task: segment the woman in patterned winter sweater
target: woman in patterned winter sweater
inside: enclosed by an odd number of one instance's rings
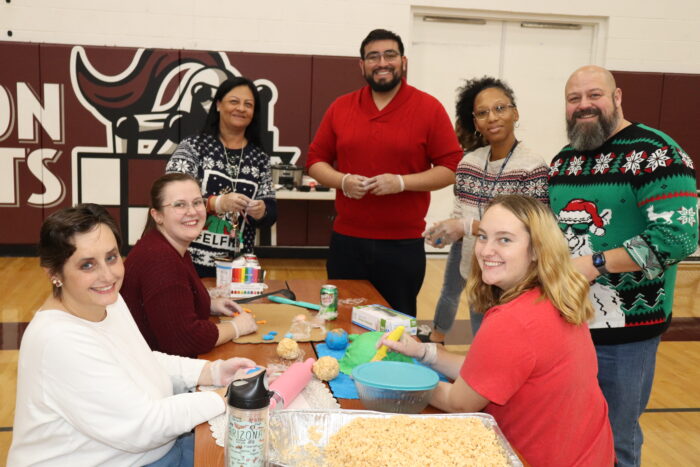
[[[276,207],[275,194],[272,184],[270,161],[262,146],[260,122],[261,103],[255,84],[243,76],[223,81],[213,99],[204,128],[200,134],[183,139],[171,157],[166,167],[166,173],[179,172],[190,174],[200,182],[202,193],[206,200],[207,218],[204,231],[192,244],[189,249],[198,274],[202,277],[215,276],[214,256],[233,256],[237,246],[244,252],[252,252],[255,239],[256,228],[271,226],[276,220]]]
[[[469,273],[474,240],[484,208],[495,196],[507,194],[519,194],[532,197],[546,204],[548,200],[547,180],[548,162],[515,137],[515,127],[519,117],[513,90],[504,81],[491,77],[468,80],[461,90],[456,104],[457,128],[465,153],[457,169],[454,189],[455,197],[453,213],[450,218],[434,224],[425,233],[426,241],[433,246],[441,248],[451,243],[441,295],[435,311],[434,330],[429,338],[440,343],[453,324],[462,291]],[[470,313],[473,334],[478,328],[482,314]]]

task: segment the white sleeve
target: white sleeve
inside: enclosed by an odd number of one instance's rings
[[[173,383],[173,392],[177,394],[191,390],[196,386],[203,368],[207,364],[207,360],[189,358],[185,357],[171,355],[155,351],[152,353],[162,368],[163,367]]]
[[[129,452],[141,452],[161,446],[183,433],[190,431],[193,427],[225,411],[225,402],[214,392],[187,393],[164,397],[151,394],[142,387],[148,387],[134,381],[131,376],[99,342],[96,337],[85,333],[70,331],[53,336],[47,341],[41,358],[44,402],[81,432],[109,446]]]
[[[453,208],[451,213],[450,218],[454,219],[458,219],[466,217],[465,216],[463,209],[462,204],[457,196],[455,196],[453,200]]]

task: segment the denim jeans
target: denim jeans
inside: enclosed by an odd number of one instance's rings
[[[649,399],[655,371],[656,354],[660,340],[660,335],[654,338],[642,341],[615,345],[596,345],[598,361],[598,381],[609,407],[609,416],[613,433],[618,467],[638,466],[641,464],[641,449],[643,437],[639,419],[645,409]]]
[[[484,317],[484,313],[474,312],[470,306],[470,321],[472,332],[472,336],[474,337],[478,331],[482,323]]]
[[[187,433],[180,436],[176,441],[172,448],[160,459],[143,467],[192,467],[194,464],[194,437],[193,433]]]
[[[461,294],[465,287],[466,281],[462,276],[460,272],[462,241],[459,241],[452,244],[449,251],[445,268],[443,283],[438,303],[437,303],[434,315],[434,327],[438,332],[446,333],[450,330],[454,322],[458,308]]]

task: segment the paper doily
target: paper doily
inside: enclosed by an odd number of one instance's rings
[[[312,378],[302,391],[286,409],[336,409],[341,407],[332,395],[327,386],[316,378]],[[223,448],[226,428],[226,413],[209,420],[210,429],[217,445]],[[200,390],[211,390],[217,388],[206,386],[200,386]]]

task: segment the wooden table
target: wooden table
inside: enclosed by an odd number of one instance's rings
[[[314,303],[318,303],[320,299],[320,288],[325,283],[337,285],[339,293],[339,299],[358,298],[364,298],[368,301],[363,304],[374,304],[389,305],[368,281],[354,280],[332,280],[328,281],[299,279],[288,281],[290,289],[295,293],[298,300]],[[249,358],[262,365],[277,359],[276,345],[266,344],[236,344],[231,342],[219,346],[210,352],[200,355],[200,358],[211,360],[230,358],[234,356]],[[201,467],[224,466],[224,449],[216,444],[210,430],[208,421],[197,426],[195,430],[195,452],[194,467]],[[346,305],[339,305],[338,318],[328,323],[328,329],[341,328],[351,333],[360,333],[367,331],[363,328],[352,324],[351,319],[352,306]],[[365,409],[360,399],[337,399],[342,409]],[[312,343],[299,343],[307,356],[317,356]],[[273,291],[284,287],[283,281],[268,281],[268,291]],[[444,413],[429,405],[422,413]],[[205,279],[205,285],[214,286],[213,282]],[[262,298],[261,303],[270,301]],[[524,465],[529,466],[521,457]]]
[[[339,299],[358,298],[366,298],[365,304],[379,304],[388,306],[388,304],[368,281],[352,280],[334,280],[328,281],[299,279],[288,281],[290,289],[295,293],[298,300],[314,303],[319,303],[321,286],[326,283],[337,285],[339,293]],[[224,359],[234,357],[247,357],[262,365],[277,359],[276,345],[266,344],[236,344],[231,342],[219,346],[200,357],[209,360]],[[224,465],[224,449],[216,445],[209,426],[206,422],[197,426],[195,430],[195,467],[201,467],[220,466]],[[338,319],[328,322],[327,329],[341,328],[351,333],[361,333],[367,330],[351,323],[351,314],[352,306],[346,305],[339,305]],[[365,409],[359,399],[337,399],[342,409]],[[312,343],[299,343],[307,356],[316,356]],[[283,281],[267,281],[269,286],[268,291],[273,291],[284,287]],[[213,282],[205,279],[205,285],[214,286]],[[265,298],[259,303],[268,302]],[[429,409],[438,411],[429,406]]]

